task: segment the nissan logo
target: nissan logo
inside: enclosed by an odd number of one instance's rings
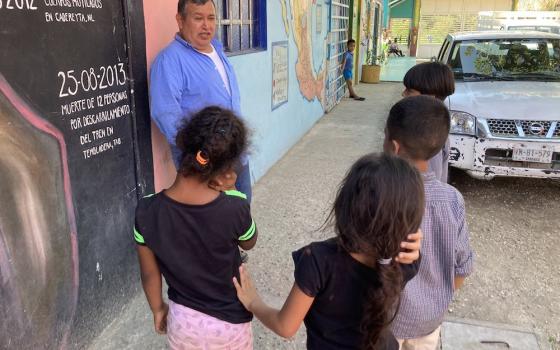
[[[534,135],[543,135],[545,131],[545,126],[540,123],[531,123],[529,127],[529,131]]]

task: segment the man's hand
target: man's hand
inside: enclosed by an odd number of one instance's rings
[[[167,333],[167,319],[169,308],[167,303],[163,303],[163,305],[161,309],[153,312],[154,320],[155,331],[159,334],[163,335]]]
[[[411,264],[418,260],[420,256],[421,241],[423,238],[423,234],[420,229],[415,233],[407,235],[407,241],[401,242],[401,247],[402,249],[398,256],[394,259],[398,262],[402,264]]]
[[[244,264],[239,267],[240,277],[240,283],[235,276],[233,279],[233,283],[236,289],[238,298],[247,310],[251,312],[251,308],[256,301],[260,300],[260,298]]]
[[[209,181],[208,186],[213,189],[221,192],[231,190],[236,190],[235,185],[237,178],[237,173],[233,170],[229,170],[224,173],[219,175],[215,177]]]

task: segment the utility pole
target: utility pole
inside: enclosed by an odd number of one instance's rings
[[[411,38],[410,43],[410,56],[416,56],[417,53],[418,37],[420,17],[421,0],[414,0],[412,27],[410,35]]]

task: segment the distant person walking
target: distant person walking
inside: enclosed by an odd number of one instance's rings
[[[216,26],[216,10],[212,0],[179,0],[176,18],[179,30],[174,39],[156,58],[151,69],[150,92],[150,105],[152,118],[166,137],[170,145],[174,162],[177,168],[182,157],[175,141],[178,128],[184,118],[190,119],[193,114],[208,106],[214,105],[231,110],[237,115],[241,116],[240,94],[234,70],[224,52],[220,41],[214,38]],[[248,157],[243,155],[236,184],[237,189],[246,194],[249,200],[251,199],[251,184]]]

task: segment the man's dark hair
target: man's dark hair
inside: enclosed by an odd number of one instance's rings
[[[176,136],[176,144],[182,153],[181,162],[177,172],[185,176],[197,176],[204,181],[230,169],[236,169],[239,165],[241,155],[247,150],[248,138],[246,126],[232,111],[215,106],[205,108],[197,113],[189,120],[185,119]]]
[[[455,89],[454,78],[453,73],[449,66],[440,62],[424,62],[413,67],[404,75],[403,83],[407,89],[414,89],[425,95],[432,95],[441,100],[443,100],[454,93]]]
[[[355,43],[355,40],[353,39],[349,39],[347,42],[347,46],[351,44],[351,43]]]
[[[212,0],[179,0],[178,3],[178,13],[182,15],[183,17],[186,13],[185,12],[186,7],[188,3],[191,3],[199,5],[203,5],[210,1],[215,5],[214,1]]]
[[[413,160],[428,160],[441,151],[449,135],[450,125],[450,114],[443,102],[431,96],[420,95],[405,98],[395,104],[391,109],[386,124],[386,137],[388,142],[394,140],[399,143],[405,156]]]

